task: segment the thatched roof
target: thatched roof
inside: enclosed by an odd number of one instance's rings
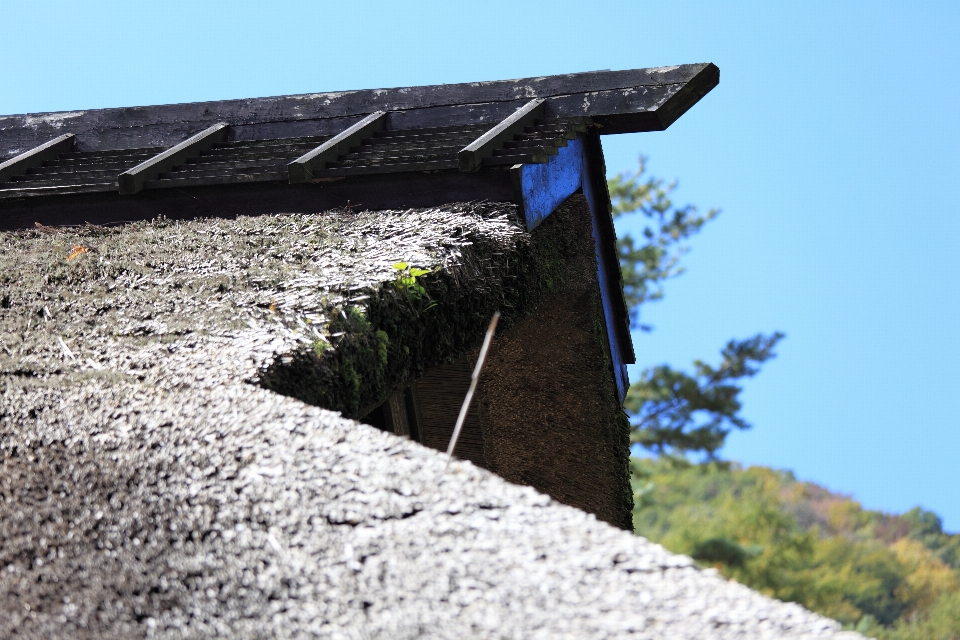
[[[0,260],[4,352],[0,352],[0,371],[25,377],[130,375],[159,386],[212,385],[251,380],[273,357],[306,346],[322,349],[342,337],[337,323],[348,311],[362,307],[387,283],[394,284],[407,273],[397,265],[427,270],[481,288],[487,278],[477,250],[506,252],[526,235],[515,220],[515,206],[477,203],[424,210],[364,212],[334,211],[322,214],[246,217],[235,220],[157,221],[112,227],[47,228],[3,234],[5,249]]]
[[[44,229],[2,234],[0,314],[0,635],[27,637],[266,637],[397,638],[434,637],[841,638],[837,624],[792,605],[775,602],[648,542],[464,462],[451,463],[434,451],[265,388],[292,362],[311,358],[318,375],[337,382],[336,354],[362,354],[375,313],[410,313],[414,330],[396,333],[384,347],[398,352],[445,321],[465,335],[430,338],[438,343],[367,384],[371,393],[479,339],[489,305],[526,304],[504,292],[504,278],[535,284],[528,238],[510,205],[466,204],[428,210],[322,214],[135,224],[117,228]],[[423,295],[404,283],[400,261],[428,270]]]
[[[251,637],[438,637],[839,638],[836,624],[793,605],[778,603],[694,566],[691,561],[470,465],[459,461],[446,470],[442,454],[319,409],[245,385],[164,390],[144,384],[95,382],[64,388],[10,384],[4,395],[2,502],[3,567],[0,577],[0,631],[36,637]]]

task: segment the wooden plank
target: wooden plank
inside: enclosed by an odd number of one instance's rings
[[[336,161],[340,155],[348,153],[351,147],[359,145],[364,138],[369,138],[376,132],[384,129],[387,113],[383,111],[376,111],[319,146],[295,160],[288,165],[289,178],[290,184],[305,183],[314,177],[314,172],[324,170],[328,162]]]
[[[111,192],[115,191],[115,185],[93,184],[34,187],[24,187],[4,188],[0,189],[0,200],[20,200],[31,197],[57,195],[67,195],[96,192]],[[79,217],[71,217],[71,212],[65,212],[62,214],[72,220],[71,224],[82,224],[86,220],[79,220]],[[20,224],[19,227],[3,224],[1,228],[28,228],[30,224]],[[58,219],[55,215],[54,220]]]
[[[636,362],[635,353],[630,332],[629,311],[625,301],[621,268],[616,248],[616,232],[613,221],[612,208],[606,177],[606,168],[599,133],[595,130],[590,130],[582,136],[584,151],[583,189],[595,218],[598,244],[599,270],[603,273],[607,288],[606,297],[612,305],[611,319],[616,345],[623,363],[632,364]],[[622,400],[628,386],[625,369],[622,368],[614,374],[619,376],[618,385]]]
[[[395,434],[399,436],[410,436],[410,426],[408,420],[408,411],[405,400],[405,395],[403,391],[390,394],[384,404],[384,411],[387,421]]]
[[[719,83],[719,69],[712,65],[688,83],[646,88],[635,88],[600,92],[586,96],[582,94],[552,98],[549,105],[553,115],[564,117],[576,115],[589,115],[600,128],[601,135],[636,132],[665,130]],[[589,99],[590,105],[584,106],[585,97]]]
[[[492,156],[494,151],[501,148],[504,143],[512,139],[516,135],[523,132],[525,127],[533,125],[535,121],[543,116],[545,99],[537,98],[530,101],[471,143],[462,149],[458,154],[459,167],[461,172],[469,172],[478,170],[482,165],[484,159]]]
[[[449,171],[398,173],[340,178],[318,184],[288,185],[285,172],[283,182],[267,181],[217,186],[198,186],[178,188],[148,189],[131,198],[117,197],[116,191],[68,195],[84,189],[77,187],[56,187],[35,189],[0,191],[0,230],[33,228],[36,221],[48,225],[106,224],[151,219],[162,216],[172,219],[274,215],[298,211],[324,211],[349,206],[369,210],[432,207],[454,202],[475,200],[516,201],[508,171],[460,173],[455,168]]]
[[[455,159],[418,162],[406,162],[330,168],[315,172],[315,178],[364,175],[374,175],[394,173],[424,172],[456,169],[458,165]]]
[[[418,442],[422,442],[422,427],[423,421],[419,398],[416,383],[413,383],[404,390],[404,397],[407,410],[409,433],[410,438]]]
[[[175,166],[183,163],[189,158],[199,155],[201,151],[208,149],[216,143],[225,141],[230,126],[224,123],[218,123],[189,138],[130,169],[120,174],[118,178],[120,194],[134,194],[141,191],[147,181],[155,179],[159,174],[168,171]]]
[[[10,116],[0,117],[0,157],[14,149],[31,147],[68,129],[77,135],[79,145],[88,150],[104,150],[142,145],[143,139],[162,146],[172,145],[187,134],[224,120],[245,131],[240,138],[290,137],[316,132],[331,133],[340,129],[327,126],[333,118],[352,119],[377,110],[392,112],[389,123],[390,129],[496,122],[533,97],[548,98],[569,96],[558,116],[614,116],[619,127],[640,126],[644,130],[662,129],[675,114],[665,119],[652,117],[665,99],[672,104],[676,95],[680,113],[719,81],[719,70],[714,64],[705,63],[662,68],[583,73],[499,81],[377,90],[368,90],[171,105]],[[624,91],[632,96],[624,112],[613,98]],[[609,100],[593,101],[595,94],[604,94]],[[610,112],[602,105],[612,103],[616,109]],[[622,116],[641,115],[633,119]]]
[[[559,153],[544,164],[522,163],[519,169],[523,216],[526,221],[527,230],[532,231],[561,204],[581,187],[582,181],[583,150],[581,141],[576,139],[561,149]]]
[[[281,170],[273,172],[243,173],[226,173],[222,175],[189,177],[175,177],[145,181],[144,188],[151,189],[158,189],[211,186],[245,184],[259,182],[285,182],[287,178],[286,171]]]
[[[554,149],[552,154],[548,148],[547,150],[538,150],[532,153],[524,153],[500,155],[488,157],[483,160],[483,166],[508,166],[518,164],[540,164],[549,162],[551,156],[556,155],[558,150]]]
[[[16,156],[0,164],[0,182],[4,182],[13,176],[24,175],[29,169],[41,166],[46,161],[56,159],[60,153],[70,151],[75,143],[75,135],[71,133],[62,135]]]

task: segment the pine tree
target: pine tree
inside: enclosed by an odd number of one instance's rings
[[[741,404],[738,397],[742,388],[737,381],[758,374],[760,364],[774,357],[774,347],[785,335],[776,331],[768,336],[760,334],[745,340],[730,340],[721,352],[722,361],[716,368],[701,360],[694,361],[692,374],[661,365],[645,370],[628,391],[625,406],[632,419],[632,442],[659,453],[701,452],[713,460],[732,429],[747,429],[751,426],[740,416]],[[653,328],[640,322],[640,306],[663,298],[663,282],[684,273],[679,259],[689,250],[686,241],[719,215],[719,210],[712,209],[702,216],[694,205],[676,206],[670,198],[678,182],[665,183],[662,179],[646,176],[645,158],[641,156],[637,172],[620,174],[608,182],[615,218],[639,217],[645,221],[641,240],[627,234],[619,234],[618,249],[624,281],[624,291],[634,326],[646,331]]]

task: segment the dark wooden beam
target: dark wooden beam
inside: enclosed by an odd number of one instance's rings
[[[343,125],[329,126],[330,119],[352,120],[377,110],[391,112],[387,128],[429,127],[477,123],[493,125],[533,98],[548,98],[546,117],[592,117],[603,125],[602,134],[663,129],[719,82],[719,70],[711,63],[647,69],[582,73],[512,80],[390,89],[352,91],[213,102],[0,117],[0,157],[19,149],[35,146],[67,129],[76,134],[80,150],[107,150],[148,145],[169,146],[183,139],[187,134],[220,122],[231,122],[239,140],[335,133]]]
[[[351,147],[359,145],[364,138],[369,138],[376,132],[384,129],[387,113],[383,111],[376,111],[299,158],[288,164],[289,180],[290,184],[305,183],[314,177],[314,173],[324,170],[328,162],[336,161],[339,155],[348,153]]]
[[[719,69],[711,64],[705,66],[685,83],[651,88],[644,91],[630,90],[599,92],[591,98],[589,110],[594,112],[593,121],[600,126],[601,135],[665,130],[709,92],[719,84]],[[558,113],[567,114],[583,109],[582,95],[551,99],[550,108],[556,107]]]
[[[388,424],[386,426],[399,436],[410,436],[411,432],[408,415],[408,409],[404,392],[400,391],[389,394],[383,405],[384,415]]]
[[[148,189],[132,198],[117,197],[116,191],[62,195],[39,195],[0,201],[0,230],[34,228],[36,221],[48,226],[119,223],[140,220],[150,220],[161,216],[171,219],[187,219],[207,217],[229,218],[290,213],[315,213],[348,207],[354,210],[374,210],[441,206],[453,202],[480,200],[515,202],[515,194],[508,170],[461,173],[455,169],[445,171],[402,173],[341,178],[315,184],[290,185],[285,182],[266,182],[218,186]]]
[[[627,364],[635,363],[636,359],[631,336],[629,310],[625,300],[621,267],[616,247],[616,231],[614,226],[612,207],[607,183],[605,162],[599,134],[595,128],[583,134],[585,171],[584,180],[590,183],[583,186],[594,213],[599,243],[598,259],[603,263],[600,267],[607,272],[609,291],[609,299],[613,306],[614,330],[623,362]]]
[[[185,140],[148,160],[120,174],[118,178],[120,194],[134,194],[140,192],[144,187],[144,183],[155,178],[161,173],[165,172],[208,149],[216,143],[225,141],[230,126],[224,123],[218,123]]]
[[[56,159],[60,153],[71,151],[75,142],[75,134],[64,134],[14,157],[0,164],[0,182],[3,182],[14,176],[25,174],[30,169],[40,166],[46,161]]]
[[[476,171],[481,167],[484,159],[492,156],[494,151],[501,148],[505,142],[512,140],[516,134],[521,133],[525,127],[533,125],[535,121],[543,116],[545,99],[537,98],[530,101],[467,146],[458,153],[459,167],[461,172]]]

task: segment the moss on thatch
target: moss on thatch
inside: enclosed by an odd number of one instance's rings
[[[464,248],[455,266],[418,277],[416,288],[409,286],[408,278],[398,277],[368,292],[363,305],[342,309],[330,320],[329,331],[336,348],[303,345],[287,358],[275,360],[259,378],[268,389],[320,406],[337,410],[351,417],[362,417],[393,391],[438,364],[451,361],[478,345],[494,310],[502,311],[501,331],[508,330],[516,319],[536,308],[546,295],[561,288],[569,277],[567,266],[583,249],[576,244],[568,215],[552,216],[535,231],[535,242],[526,232],[491,238],[476,234]]]
[[[560,218],[538,229],[535,243],[523,229],[511,204],[468,203],[423,210],[364,212],[339,211],[251,218],[140,222],[116,227],[44,228],[2,234],[5,250],[0,256],[0,377],[26,379],[56,386],[74,380],[112,375],[169,388],[213,385],[242,380],[358,417],[393,389],[437,363],[449,361],[477,343],[494,309],[504,312],[504,329],[563,281],[563,260],[572,252]],[[427,272],[413,277],[409,266]]]

